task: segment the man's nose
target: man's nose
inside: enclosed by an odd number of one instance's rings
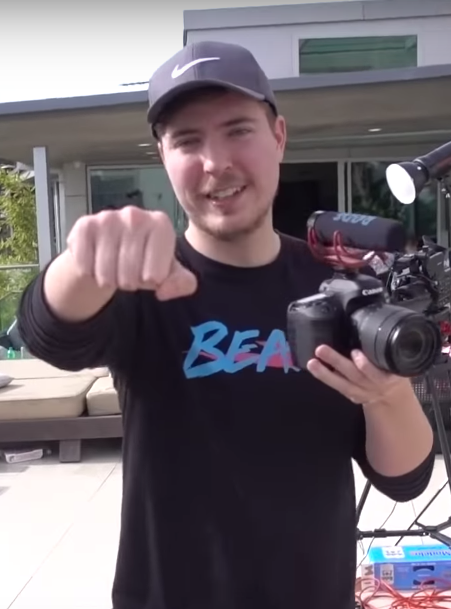
[[[203,169],[206,174],[215,175],[219,175],[230,169],[232,165],[231,159],[224,142],[215,141],[206,143],[203,148],[202,153]]]

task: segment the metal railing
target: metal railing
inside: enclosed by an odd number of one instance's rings
[[[31,263],[29,264],[18,264],[4,265],[0,265],[0,271],[15,270],[23,270],[38,269],[39,271],[39,264],[35,263]]]
[[[14,321],[21,296],[23,291],[39,272],[40,268],[38,263],[27,263],[21,264],[20,263],[8,265],[0,265],[0,333],[5,332],[11,325]]]

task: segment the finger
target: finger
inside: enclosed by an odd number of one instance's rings
[[[94,276],[99,287],[112,288],[117,287],[117,271],[118,259],[120,248],[120,225],[114,221],[108,222],[108,220],[102,228],[96,227],[96,236],[95,238],[96,246],[94,268]]]
[[[127,291],[132,291],[138,289],[142,283],[142,265],[145,253],[147,238],[147,234],[142,228],[138,228],[134,233],[130,231],[123,234],[119,246],[117,268],[117,284],[120,289]]]
[[[367,357],[359,350],[354,350],[351,354],[352,360],[355,366],[359,371],[363,377],[370,381],[374,384],[380,385],[386,383],[390,379],[391,375],[379,369],[371,363]]]
[[[163,284],[170,274],[174,257],[176,238],[175,231],[170,220],[166,214],[155,212],[152,216],[152,226],[149,233],[143,256],[141,268],[141,279],[144,284],[152,284],[156,286]]]
[[[169,276],[167,278],[159,287],[156,292],[156,295],[159,300],[167,300],[192,295],[197,289],[198,284],[197,279],[193,273],[181,265],[178,261],[174,259]]]
[[[318,360],[314,359],[307,362],[307,369],[315,378],[340,393],[354,403],[361,403],[363,400],[363,389],[355,385],[345,378],[335,372],[331,371]]]
[[[95,255],[95,243],[92,223],[87,222],[85,218],[79,220],[78,224],[69,235],[67,241],[67,245],[70,252],[81,275],[90,277],[94,277]]]
[[[315,357],[330,366],[355,385],[359,385],[363,388],[367,385],[368,381],[367,379],[357,367],[353,360],[345,357],[333,349],[326,345],[322,345],[315,350]]]

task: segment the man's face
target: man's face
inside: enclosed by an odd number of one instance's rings
[[[279,177],[279,167],[283,157],[286,138],[285,121],[280,117],[272,118],[266,105],[239,94],[224,92],[208,92],[186,104],[171,116],[163,132],[160,143],[160,152],[177,198],[187,214],[192,224],[202,231],[218,239],[232,240],[252,232],[261,226],[272,215],[272,204],[278,187]]]

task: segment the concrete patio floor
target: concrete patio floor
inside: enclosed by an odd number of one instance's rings
[[[111,609],[110,595],[116,557],[119,529],[122,474],[120,448],[116,442],[92,442],[86,444],[83,453],[83,462],[76,464],[59,464],[56,455],[32,463],[9,465],[0,461],[0,609]],[[385,528],[406,528],[432,495],[446,481],[442,458],[437,458],[433,479],[425,494],[413,503],[397,504]],[[359,525],[364,529],[373,529],[382,525],[395,505],[372,488]],[[422,519],[427,525],[444,521],[451,512],[451,496],[446,488]],[[357,497],[362,491],[365,481],[356,467]],[[358,550],[359,562],[369,544],[368,540]],[[423,543],[430,540],[410,539],[408,543]],[[387,540],[377,540],[375,544],[388,545]]]

